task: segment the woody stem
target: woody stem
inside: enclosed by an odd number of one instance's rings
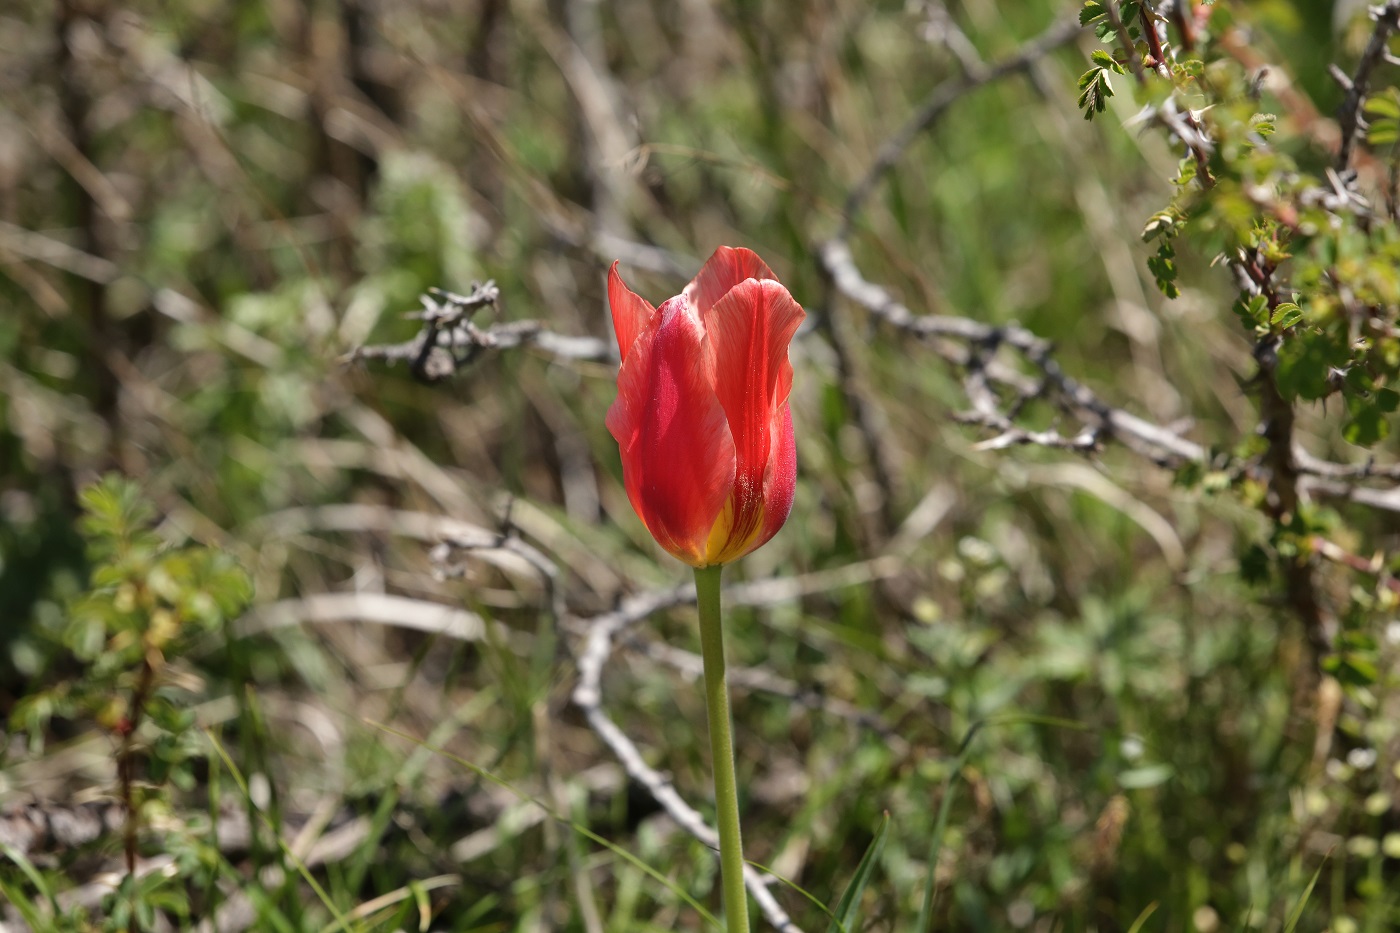
[[[723,898],[728,933],[748,933],[749,925],[731,727],[731,719],[723,643],[720,588],[722,565],[695,569],[700,625],[703,666],[717,812]]]

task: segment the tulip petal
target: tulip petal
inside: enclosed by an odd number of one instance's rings
[[[733,288],[747,279],[776,280],[776,276],[757,254],[748,249],[722,246],[715,251],[683,293],[702,321],[706,320],[713,306]]]
[[[791,445],[791,416],[786,404],[793,376],[787,348],[806,314],[783,286],[777,281],[749,279],[740,283],[714,304],[704,323],[713,358],[715,391],[727,419],[735,451],[735,469],[728,530],[723,543],[712,537],[707,548],[711,562],[729,561],[757,546],[757,537],[768,529],[765,501],[768,488],[791,483],[786,474],[795,471],[795,453]],[[782,506],[782,520],[791,506],[790,496]]]
[[[705,543],[732,489],[735,467],[734,445],[723,408],[715,394],[711,358],[702,328],[681,295],[664,303],[632,344],[618,376],[618,396],[607,416],[607,426],[621,448],[624,483],[633,506],[653,536],[667,551],[695,567],[708,564]]]
[[[764,487],[764,511],[762,531],[749,549],[755,549],[770,540],[785,523],[791,511],[795,495],[797,464],[794,431],[789,403],[783,402],[772,436],[772,443]]]
[[[618,272],[619,263],[615,260],[610,269],[608,279],[608,297],[621,358],[625,361],[637,338],[655,315],[655,307],[629,289]]]

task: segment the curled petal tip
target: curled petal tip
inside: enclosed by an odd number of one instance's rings
[[[757,254],[746,248],[720,246],[707,260],[696,277],[687,287],[684,293],[703,320],[714,304],[733,288],[748,279],[776,280],[776,276]]]
[[[647,301],[634,293],[623,281],[618,271],[619,261],[614,261],[608,273],[608,296],[620,357],[625,361],[638,336],[656,314],[655,308]]]

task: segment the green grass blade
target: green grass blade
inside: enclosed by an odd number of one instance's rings
[[[814,894],[760,862],[746,859],[747,863],[756,869],[773,878],[779,883],[803,897],[830,920],[835,921],[837,916],[827,904]]]
[[[1293,933],[1299,923],[1304,909],[1314,889],[1327,862],[1327,856],[1323,861],[1314,874],[1291,913],[1283,933]]]
[[[284,857],[291,861],[301,876],[312,889],[334,919],[331,929],[348,931],[352,929],[348,920],[337,907],[332,899],[315,878],[301,858],[297,857],[286,843],[279,831],[264,816],[264,822],[277,840]],[[249,794],[246,780],[229,754],[210,729],[206,729],[205,734],[245,797]]]
[[[958,753],[948,774],[944,779],[942,797],[930,844],[924,890],[920,912],[914,928],[917,933],[922,933],[930,928],[936,893],[936,868],[956,787],[954,783],[966,760],[973,740],[983,725],[981,721],[971,725],[960,744]]]
[[[716,917],[675,882],[627,850],[599,835],[580,823],[561,815],[542,801],[518,789],[508,782],[483,768],[443,749],[429,744],[413,736],[381,723],[365,720],[367,724],[429,750],[472,771],[479,776],[510,792],[522,800],[533,804],[553,819],[608,850],[640,870],[675,894],[700,915],[710,925],[723,929],[722,925]]]
[[[936,901],[936,866],[956,788],[954,782],[966,761],[974,738],[983,728],[1019,724],[1041,725],[1083,731],[1090,731],[1086,725],[1074,720],[1034,714],[1008,713],[973,722],[959,744],[958,752],[951,769],[943,783],[942,799],[930,843],[923,897],[920,911],[914,929],[918,933],[929,930]]]
[[[41,911],[25,893],[14,890],[2,880],[0,880],[0,903],[13,905],[30,929],[36,931],[50,930],[54,929],[51,923],[47,923]]]
[[[1128,933],[1139,933],[1149,918],[1155,913],[1159,906],[1158,901],[1153,901],[1147,905],[1135,920],[1127,932]]]
[[[886,812],[872,842],[858,865],[852,878],[838,904],[828,933],[852,933],[856,928],[863,893],[878,864],[887,834],[890,821],[889,813]]]
[[[56,914],[60,912],[59,907],[52,893],[43,876],[27,857],[16,848],[7,843],[0,843],[0,853],[14,863],[28,879],[36,891],[49,905]]]
[[[964,755],[959,755],[954,767],[944,781],[942,798],[930,844],[924,890],[920,912],[914,929],[920,933],[929,930],[935,901],[936,887],[936,869],[953,797],[956,789],[953,782],[962,767]]]

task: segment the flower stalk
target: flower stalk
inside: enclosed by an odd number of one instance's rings
[[[728,933],[748,933],[749,927],[732,733],[721,615],[721,564],[695,569],[707,713],[712,755],[712,767],[717,811],[723,902]]]

